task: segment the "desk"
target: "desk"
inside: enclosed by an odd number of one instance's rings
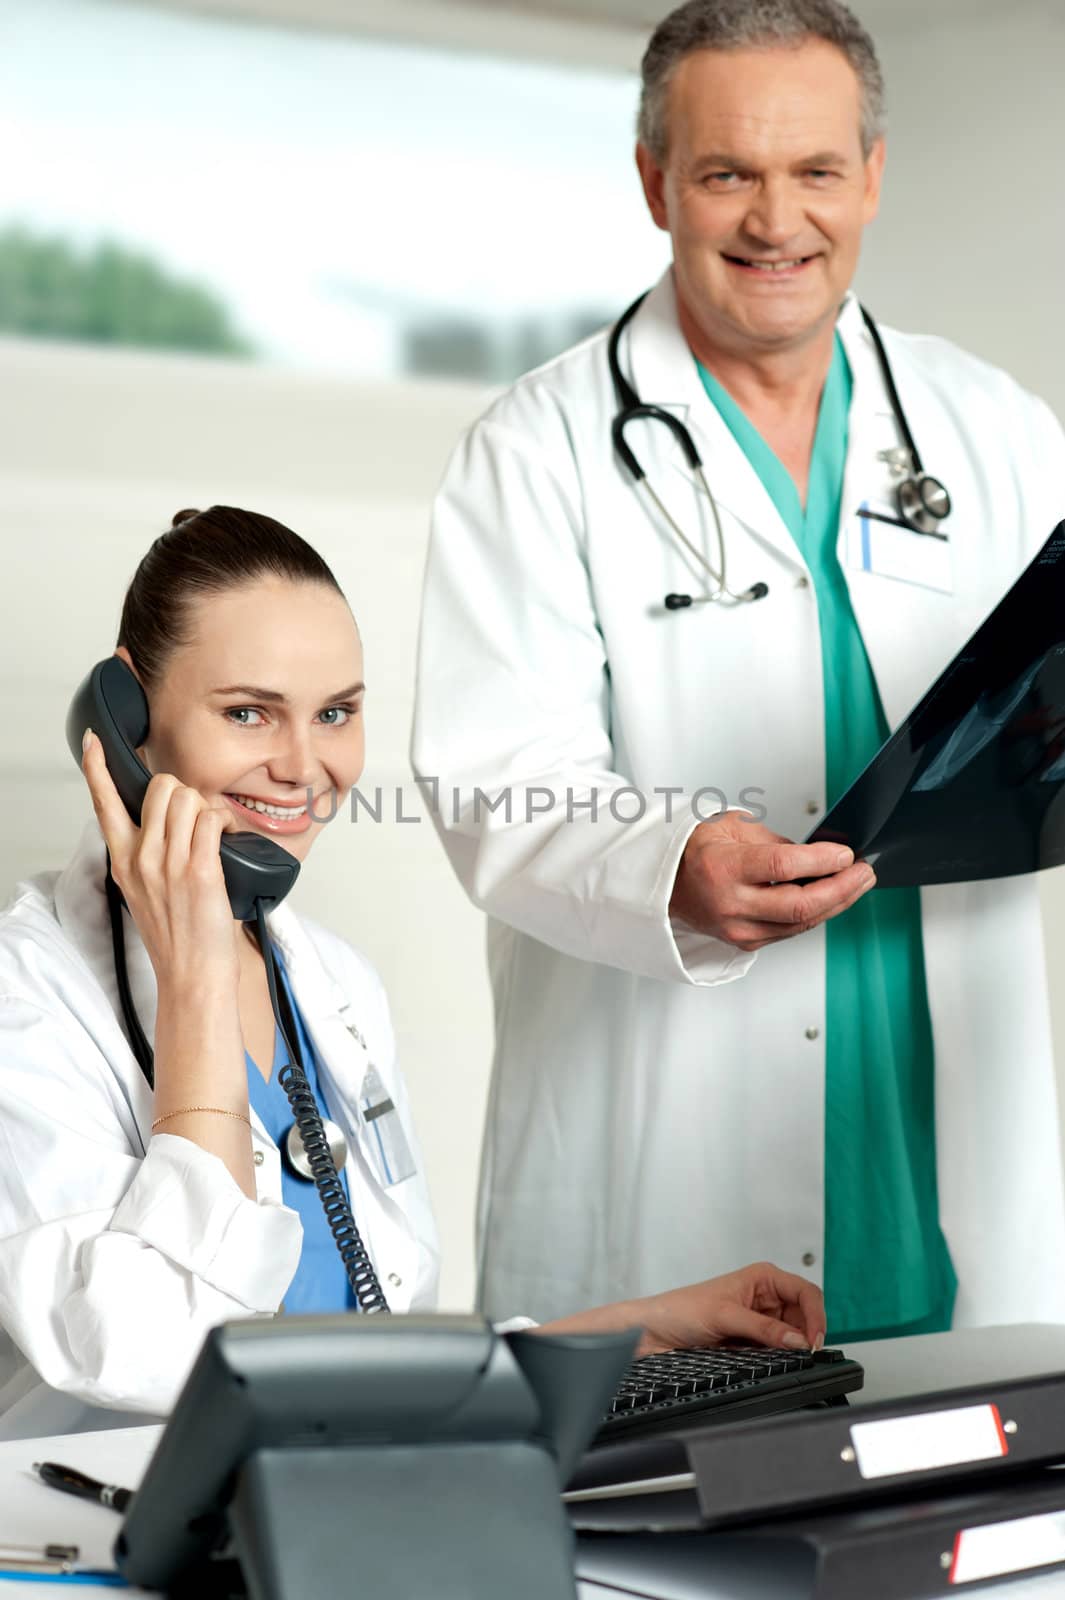
[[[42,1546],[47,1542],[75,1543],[80,1546],[82,1565],[105,1569],[113,1567],[111,1550],[121,1520],[114,1512],[45,1487],[31,1471],[32,1462],[51,1459],[79,1468],[104,1481],[136,1488],[162,1430],[159,1425],[141,1427],[0,1443],[0,1540]],[[700,1588],[695,1590],[692,1567],[674,1574],[669,1588],[656,1590],[667,1600],[803,1600],[803,1590],[783,1566],[772,1572],[763,1564],[756,1570],[725,1536],[718,1536],[711,1573],[704,1553],[698,1563]],[[145,1591],[88,1584],[73,1586],[0,1580],[0,1600],[41,1600],[63,1588],[79,1600],[114,1600],[121,1595],[141,1596]],[[1064,1600],[1065,1571],[1061,1570],[1012,1582],[978,1587],[996,1600]],[[595,1583],[579,1584],[580,1600],[605,1600],[619,1592]],[[636,1537],[633,1554],[640,1545],[640,1563],[654,1560],[652,1542]],[[630,1598],[641,1592],[629,1587]]]

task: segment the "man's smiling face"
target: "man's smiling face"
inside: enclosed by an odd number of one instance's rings
[[[832,324],[856,270],[863,230],[877,212],[884,152],[882,139],[862,155],[860,82],[845,56],[831,44],[812,39],[796,47],[696,51],[678,64],[667,90],[668,147],[661,166],[641,144],[637,157],[648,203],[656,223],[671,234],[681,324],[693,346],[740,356],[797,347]]]

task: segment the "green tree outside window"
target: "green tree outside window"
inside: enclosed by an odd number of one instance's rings
[[[28,336],[223,354],[246,357],[256,354],[253,345],[234,329],[228,309],[216,295],[198,284],[169,275],[148,256],[106,240],[82,252],[61,237],[38,236],[17,225],[0,230],[0,332]]]

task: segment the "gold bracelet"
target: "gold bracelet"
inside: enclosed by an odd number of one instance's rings
[[[241,1113],[237,1113],[221,1108],[206,1106],[192,1106],[173,1111],[153,1121],[150,1129],[153,1133],[166,1122],[180,1116],[196,1113],[207,1113],[220,1115],[240,1120],[251,1127],[250,1118]]]

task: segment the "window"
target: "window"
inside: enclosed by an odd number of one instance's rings
[[[630,75],[528,64],[210,18],[103,0],[0,0],[0,87],[9,159],[0,170],[0,330],[206,349],[273,362],[376,377],[415,372],[505,381],[606,322],[657,277],[668,259],[665,241],[647,217],[632,158],[636,81]]]

